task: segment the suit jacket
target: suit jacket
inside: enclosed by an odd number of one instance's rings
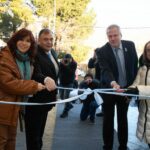
[[[52,62],[48,56],[40,46],[38,46],[38,50],[37,55],[35,59],[34,66],[34,70],[33,74],[32,79],[36,81],[44,84],[44,80],[47,76],[51,77],[57,84],[58,74],[56,74],[55,68]],[[29,99],[29,102],[33,102],[44,103],[56,101],[57,90],[55,90],[50,92],[46,89],[39,92],[34,95],[33,96],[33,97]],[[51,109],[53,105],[48,105],[44,106],[32,106],[32,109],[37,109],[39,111],[47,111]],[[54,50],[52,48],[51,52],[58,65],[59,65],[57,60],[57,56]]]
[[[109,43],[107,43],[97,51],[98,62],[100,66],[101,70],[101,83],[103,87],[109,88],[112,81],[118,81],[119,74],[118,71],[116,59],[112,49]],[[125,63],[126,74],[127,82],[127,86],[131,85],[136,77],[137,71],[138,60],[134,43],[130,41],[127,41],[121,40],[124,53]]]

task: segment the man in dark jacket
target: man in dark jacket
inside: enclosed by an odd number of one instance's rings
[[[118,90],[121,88],[125,88],[132,84],[136,76],[137,72],[137,63],[138,61],[134,43],[130,41],[127,41],[121,40],[121,34],[120,27],[117,25],[110,25],[107,29],[107,35],[109,42],[107,43],[97,51],[98,62],[100,66],[101,72],[101,78],[102,84],[104,88],[114,88]],[[120,96],[112,95],[105,95],[108,96],[103,99],[104,101],[103,105],[104,109],[103,128],[103,136],[104,144],[103,149],[106,150],[112,150],[113,146],[114,123],[114,114],[115,106],[116,104],[117,112],[118,130],[119,150],[127,150],[128,134],[128,125],[127,118],[128,104],[124,97]]]
[[[71,55],[72,54],[66,54],[60,63],[60,86],[63,87],[73,88],[75,80],[75,72],[77,68],[77,63],[76,63]],[[67,102],[66,104],[65,102],[65,106],[63,111],[61,115],[59,116],[62,118],[64,118],[68,116],[68,113],[71,108],[73,108],[73,104],[72,106],[71,102]],[[62,89],[64,90],[60,90],[60,98],[63,99],[69,98],[70,90],[68,90]]]
[[[56,101],[56,93],[57,95],[56,85],[58,77],[59,67],[55,51],[52,49],[53,43],[53,39],[52,32],[48,29],[42,29],[39,34],[38,45],[38,49],[36,57],[34,64],[34,70],[32,79],[33,79],[45,85],[47,89],[37,93],[30,98],[28,102],[37,103],[43,103]],[[43,106],[28,106],[26,107],[25,118],[26,134],[27,150],[41,150],[42,148],[42,139],[47,118],[48,111],[50,111],[54,105],[45,105]]]

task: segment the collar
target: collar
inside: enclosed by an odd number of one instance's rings
[[[38,44],[38,49],[44,53],[47,54],[51,53],[51,49],[47,52],[39,45]]]
[[[123,47],[121,42],[118,48],[119,49],[121,49],[122,51]],[[117,48],[115,48],[111,46],[111,47],[113,50],[113,51]]]
[[[51,55],[51,50],[47,51],[49,52],[44,52],[48,55]]]

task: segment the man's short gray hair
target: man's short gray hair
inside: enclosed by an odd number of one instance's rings
[[[120,26],[119,26],[116,24],[111,24],[113,25],[109,25],[106,30],[106,33],[108,33],[108,29],[109,30],[113,28],[117,28],[120,33],[121,33]]]

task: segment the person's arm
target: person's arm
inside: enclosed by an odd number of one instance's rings
[[[144,86],[146,85],[138,85],[137,88],[139,92],[139,95],[141,96],[145,95],[143,96],[150,96],[150,85]],[[146,99],[150,99],[150,98],[146,98]]]
[[[50,77],[49,76],[45,76],[42,72],[41,66],[40,63],[40,59],[37,57],[36,57],[34,65],[34,69],[32,77],[33,80],[34,78],[34,80],[43,84],[45,84],[46,87],[48,91],[52,91],[56,89],[56,84],[54,80]]]
[[[92,58],[90,58],[88,64],[88,68],[90,69],[95,68],[95,63],[96,59]]]
[[[142,68],[139,68],[138,72],[135,79],[133,83],[130,87],[135,87],[140,84],[141,76]]]
[[[36,93],[38,90],[38,82],[37,82],[33,80],[25,80],[16,78],[13,71],[13,68],[6,64],[4,64],[0,63],[0,86],[2,90],[9,94],[16,95],[27,95]]]
[[[89,86],[90,86],[91,89],[96,89],[100,88],[100,83],[97,79],[93,79]]]
[[[130,94],[139,94],[139,89],[142,90],[144,89],[145,85],[139,85],[141,80],[142,67],[140,68],[139,69],[137,75],[132,85],[131,85],[127,88],[127,92],[126,90],[125,93]],[[146,91],[146,88],[145,89]]]
[[[128,94],[133,94],[141,96],[140,97],[139,99],[144,99],[144,100],[146,99],[150,99],[149,97],[147,97],[145,96],[150,96],[150,85],[139,85],[135,86],[131,86],[128,88],[126,88],[128,89],[124,92]]]

